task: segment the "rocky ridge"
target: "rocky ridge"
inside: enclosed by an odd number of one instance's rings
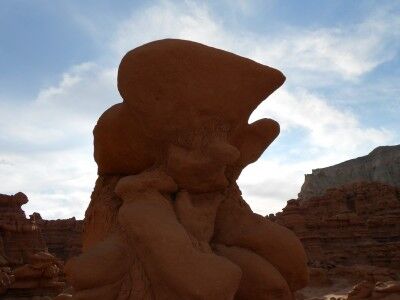
[[[314,266],[348,265],[363,264],[381,267],[388,267],[400,270],[400,189],[380,183],[356,183],[336,188],[329,189],[321,196],[313,197],[304,202],[298,199],[289,200],[286,207],[280,212],[270,218],[294,231],[301,240],[306,250],[310,264]]]
[[[269,216],[270,219],[291,229],[300,239],[306,251],[308,257],[310,270],[310,285],[299,292],[299,299],[313,299],[317,300],[338,299],[400,299],[400,292],[392,292],[394,287],[398,288],[400,275],[400,189],[395,187],[376,182],[365,182],[346,185],[341,187],[328,189],[322,196],[313,197],[304,202],[299,199],[290,199],[282,212]],[[381,288],[388,286],[392,288]]]
[[[305,175],[305,180],[300,192],[298,198],[302,200],[307,200],[316,196],[320,196],[329,188],[333,188],[352,183],[361,182],[379,182],[400,188],[400,145],[382,146],[375,149],[368,155],[346,161],[333,166],[313,170],[311,174]]]
[[[275,215],[270,214],[267,218],[291,229],[300,239],[306,251],[309,260],[310,284],[296,295],[296,299],[330,300],[343,299],[400,299],[400,217],[400,145],[379,147],[366,156],[347,161],[327,168],[313,170],[313,174],[307,175],[298,199],[290,199],[284,209]]]

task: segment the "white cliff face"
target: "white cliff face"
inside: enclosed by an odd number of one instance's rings
[[[350,160],[330,167],[312,170],[312,174],[306,174],[304,183],[298,196],[303,201],[315,196],[321,196],[327,189],[341,186],[347,184],[358,182],[379,182],[400,188],[400,144],[393,146],[382,146],[375,149],[368,155]]]

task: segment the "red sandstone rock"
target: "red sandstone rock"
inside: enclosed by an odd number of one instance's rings
[[[18,193],[14,196],[0,195],[0,294],[6,294],[8,299],[15,299],[57,295],[65,286],[62,272],[63,264],[48,252],[47,242],[52,253],[58,254],[61,260],[80,253],[81,244],[80,237],[82,229],[82,221],[76,221],[75,219],[50,221],[42,220],[39,214],[34,213],[29,220],[20,206],[28,202],[28,198],[22,193]]]
[[[379,183],[357,183],[326,191],[324,195],[301,202],[297,200],[290,200],[281,213],[276,214],[272,219],[294,231],[305,247],[311,265],[320,266],[351,265],[360,264],[384,267],[400,270],[400,189]]]
[[[296,236],[286,228],[253,213],[243,199],[235,182],[243,168],[258,158],[279,133],[279,126],[274,120],[265,119],[248,125],[248,119],[253,110],[284,82],[284,77],[279,71],[239,56],[193,42],[178,40],[163,40],[146,44],[131,51],[122,59],[118,76],[118,88],[125,101],[108,109],[100,118],[94,130],[95,159],[99,168],[99,176],[84,220],[83,254],[70,260],[66,267],[68,278],[75,291],[72,299],[92,300],[131,299],[270,299],[276,298],[291,300],[293,292],[307,285],[308,275],[304,250]]]
[[[26,217],[24,212],[21,208],[21,206],[29,201],[23,193],[18,193],[12,196],[0,194],[0,257],[3,264],[11,266],[24,264],[28,256],[34,253],[47,250],[46,244],[42,236],[39,228]]]
[[[70,258],[78,255],[81,253],[82,243],[83,220],[76,220],[74,217],[69,219],[47,220],[43,220],[39,213],[35,213],[30,216],[30,218],[40,229],[48,249],[48,251],[60,259],[65,262]]]

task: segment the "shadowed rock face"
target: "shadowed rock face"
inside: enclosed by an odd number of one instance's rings
[[[351,184],[327,190],[322,196],[315,197],[303,202],[299,200],[289,200],[287,205],[282,212],[270,217],[278,223],[287,227],[294,231],[301,240],[306,250],[311,265],[330,267],[337,265],[344,265],[349,266],[359,264],[390,268],[400,271],[400,189],[377,182]]]
[[[50,253],[65,262],[70,258],[78,255],[81,253],[82,241],[83,220],[76,220],[75,218],[51,220],[43,220],[39,213],[33,213],[30,218],[40,229],[44,240]]]
[[[66,267],[67,276],[74,289],[73,299],[256,299],[293,299],[292,293],[306,285],[308,278],[304,248],[291,231],[252,212],[241,196],[236,180],[243,168],[257,159],[279,133],[279,125],[274,121],[267,118],[248,125],[248,118],[255,108],[284,82],[284,76],[277,70],[236,55],[200,44],[181,40],[161,40],[144,45],[127,53],[120,64],[117,84],[124,101],[113,106],[101,116],[94,130],[94,154],[99,174],[84,221],[83,254],[69,261]]]

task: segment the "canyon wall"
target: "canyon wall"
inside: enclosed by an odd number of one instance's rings
[[[76,220],[75,218],[52,220],[43,220],[39,213],[35,213],[30,216],[31,220],[35,222],[40,229],[47,246],[49,252],[58,258],[65,262],[70,258],[78,255],[81,253],[82,243],[83,220]]]
[[[299,199],[304,200],[321,195],[329,188],[339,187],[346,184],[361,182],[379,182],[400,188],[400,145],[393,146],[382,146],[375,149],[372,152],[365,156],[346,161],[336,165],[325,168],[314,169],[311,174],[306,174],[304,183],[298,196]]]
[[[295,232],[305,248],[309,262],[310,280],[309,286],[299,292],[299,299],[400,299],[400,217],[400,145],[379,147],[366,156],[350,160],[330,167],[313,170],[312,174],[307,175],[298,198],[289,200],[283,210],[275,215],[271,214],[267,218],[285,226]]]
[[[337,265],[350,265],[361,264],[392,268],[400,270],[400,189],[379,182],[365,183],[351,184],[336,188],[328,189],[323,195],[310,198],[309,201],[289,200],[283,211],[270,218],[294,231],[301,240],[306,250],[311,266],[322,266],[327,268]]]

